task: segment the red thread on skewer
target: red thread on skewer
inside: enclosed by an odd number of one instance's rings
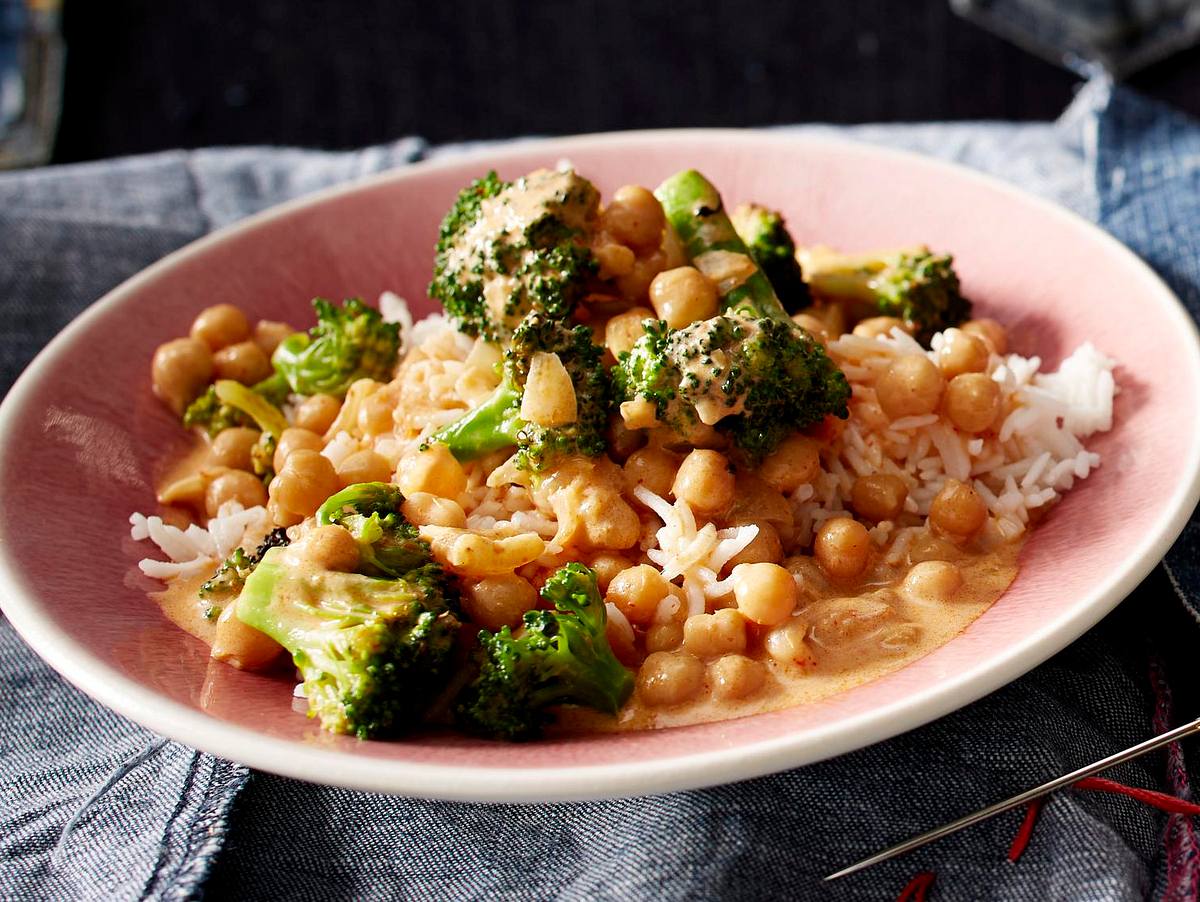
[[[927,894],[935,879],[935,874],[930,871],[923,871],[914,876],[903,889],[895,902],[926,902]]]
[[[1114,793],[1123,795],[1166,812],[1200,817],[1200,805],[1160,792],[1123,785],[1114,781],[1098,777],[1087,777],[1073,784],[1073,788],[1088,791],[1096,791]]]
[[[1024,852],[1029,842],[1044,800],[1043,798],[1036,798],[1027,805],[1025,817],[1010,847],[1008,854],[1008,860],[1015,863]]]

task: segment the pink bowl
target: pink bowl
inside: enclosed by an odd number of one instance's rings
[[[0,586],[4,612],[30,644],[65,677],[107,705],[169,737],[255,767],[313,781],[412,795],[483,800],[553,800],[659,792],[734,780],[819,760],[897,734],[960,707],[1017,677],[1080,635],[1135,587],[1175,539],[1200,496],[1200,436],[1193,415],[1200,399],[1200,346],[1191,320],[1164,284],[1125,247],[1074,215],[973,172],[904,153],[832,140],[721,131],[682,131],[595,136],[521,144],[497,151],[417,165],[277,208],[177,251],[110,293],[70,325],[37,358],[0,407]],[[491,166],[511,177],[567,156],[606,193],[627,182],[650,184],[687,165],[706,171],[731,202],[754,198],[782,207],[800,241],[856,249],[923,242],[954,251],[965,288],[983,313],[1011,323],[1014,348],[1053,364],[1085,339],[1120,361],[1116,429],[1093,443],[1105,458],[1100,470],[1059,506],[1026,546],[1020,577],[1000,601],[954,641],[892,675],[814,705],[715,724],[642,733],[554,739],[519,746],[437,735],[389,744],[326,736],[293,708],[289,683],[210,664],[202,645],[166,622],[144,592],[158,587],[135,568],[147,548],[128,539],[128,513],[153,510],[156,460],[186,442],[176,422],[149,393],[149,361],[156,344],[186,332],[196,311],[216,301],[236,302],[256,316],[306,322],[312,295],[375,297],[384,289],[423,299],[438,222],[460,186]],[[42,517],[47,497],[66,495],[54,518]]]

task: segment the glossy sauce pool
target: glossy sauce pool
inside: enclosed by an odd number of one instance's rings
[[[648,706],[634,693],[616,718],[583,708],[563,707],[551,732],[604,732],[645,730],[718,721],[817,702],[898,670],[953,639],[1003,595],[1016,576],[1023,538],[982,552],[963,552],[954,559],[964,582],[949,602],[907,600],[899,589],[908,568],[890,572],[854,589],[827,587],[813,591],[796,615],[810,627],[809,647],[812,655],[800,665],[780,665],[767,654],[759,637],[750,626],[746,655],[767,666],[767,678],[760,690],[743,699],[718,699],[708,684],[690,701],[667,707]],[[209,575],[174,580],[151,596],[168,620],[211,648],[216,634],[217,615],[211,613],[212,603],[199,597],[198,590]],[[207,460],[208,444],[202,441],[164,468],[158,483],[161,488],[200,470]],[[180,509],[166,508],[167,519],[181,522],[187,519]]]
[[[903,581],[903,571],[890,582],[876,582],[857,593],[826,591],[803,607],[797,615],[814,631],[810,643],[813,658],[802,666],[778,665],[752,637],[745,654],[767,665],[767,682],[753,696],[736,700],[717,700],[708,684],[693,700],[669,707],[652,707],[642,703],[635,692],[615,719],[582,708],[563,709],[555,731],[630,731],[712,722],[817,702],[898,670],[950,641],[985,611],[1005,592],[1016,576],[1022,541],[1015,541],[982,553],[967,554],[956,561],[964,582],[950,602],[909,601],[893,590]],[[856,626],[849,623],[862,623],[829,610],[831,599],[836,599],[842,615],[851,601],[862,600],[862,608],[883,613],[878,621]],[[882,648],[878,639],[888,630],[911,634],[911,639],[892,649]],[[816,637],[823,633],[828,641],[820,645]],[[887,597],[885,613],[878,600]],[[902,629],[911,623],[917,630]]]

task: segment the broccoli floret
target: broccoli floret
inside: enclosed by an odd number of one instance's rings
[[[275,475],[273,460],[278,443],[278,437],[263,431],[251,449],[251,463],[253,472],[260,477],[265,484],[269,484]]]
[[[379,482],[353,484],[332,496],[316,511],[317,522],[322,525],[337,524],[347,529],[359,544],[361,556],[360,572],[370,576],[403,577],[424,566],[437,567],[432,562],[428,543],[421,539],[417,530],[399,511],[405,497],[395,485]]]
[[[933,334],[961,323],[970,317],[972,303],[962,295],[951,255],[934,254],[924,247],[915,250],[863,256],[824,255],[817,259],[817,266],[808,274],[812,291],[823,298],[844,302],[848,313],[854,320],[871,316],[892,316],[904,321],[918,340],[927,346]]]
[[[755,204],[741,204],[730,217],[738,236],[744,241],[752,257],[769,281],[786,312],[794,314],[811,305],[812,301],[809,289],[803,278],[801,267],[796,258],[796,247],[780,213]]]
[[[724,432],[747,458],[754,462],[775,448],[790,433],[819,421],[830,414],[846,417],[849,389],[843,375],[813,339],[779,320],[764,317],[756,319],[732,313],[693,323],[678,330],[669,330],[664,322],[651,322],[631,351],[622,355],[613,375],[618,395],[627,399],[643,398],[655,404],[658,422],[685,436],[700,422]]]
[[[292,391],[301,395],[326,394],[342,397],[355,380],[367,377],[384,383],[391,380],[398,360],[400,341],[399,324],[384,322],[380,313],[356,298],[346,300],[340,308],[326,299],[316,297],[312,302],[318,322],[308,333],[296,333],[284,339],[272,354],[272,363]]]
[[[230,427],[256,427],[265,435],[270,435],[277,439],[287,427],[287,421],[278,407],[254,387],[248,387],[233,380],[218,380],[186,409],[183,420],[185,427],[203,427],[211,437]]]
[[[213,600],[232,599],[240,593],[247,578],[270,548],[285,546],[290,543],[285,528],[277,528],[268,534],[252,554],[248,554],[240,547],[234,550],[218,568],[212,577],[201,585],[198,593],[200,598]],[[216,608],[218,615],[221,608]]]
[[[550,706],[568,704],[590,707],[614,715],[632,692],[633,676],[614,656],[606,636],[606,612],[593,571],[578,563],[568,563],[549,578],[542,589],[542,597],[554,605],[555,610],[531,610],[524,615],[524,626],[516,636],[505,626],[497,633],[480,631],[480,671],[476,679],[464,689],[455,708],[459,721],[472,731],[510,740],[534,739],[551,719]]]
[[[565,320],[582,297],[597,267],[588,246],[598,212],[599,194],[591,183],[569,170],[539,170],[514,182],[504,182],[492,171],[463,190],[442,223],[437,244],[433,279],[428,288],[430,296],[440,301],[463,333],[492,340],[502,340],[533,310],[555,320]]]
[[[458,420],[430,436],[429,441],[444,443],[459,460],[470,460],[512,445],[518,448],[518,466],[535,471],[544,469],[552,460],[563,454],[600,455],[606,448],[605,432],[610,401],[609,377],[601,363],[604,349],[594,344],[591,329],[581,325],[570,328],[539,313],[531,313],[514,331],[504,355],[502,383],[485,401]],[[521,417],[526,382],[533,367],[555,368],[560,365],[566,370],[574,389],[575,411],[566,411],[557,425],[539,425]]]
[[[831,415],[848,417],[849,386],[844,376],[813,337],[791,321],[763,272],[754,262],[725,212],[718,192],[703,176],[691,169],[668,179],[655,192],[691,259],[699,268],[737,274],[719,281],[721,315],[670,331],[664,323],[652,324],[630,352],[622,354],[614,374],[615,394],[621,400],[646,399],[655,405],[658,422],[686,436],[698,421],[729,435],[740,452],[753,462],[773,450],[786,435]]]
[[[440,590],[440,581],[421,569],[404,579],[381,579],[354,573],[299,570],[286,557],[286,549],[271,549],[251,574],[237,600],[236,617],[274,639],[289,652],[304,681],[310,716],[319,718],[324,729],[365,739],[390,735],[415,725],[446,681],[459,625]]]

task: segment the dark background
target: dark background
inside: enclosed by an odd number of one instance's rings
[[[63,25],[68,51],[63,113],[54,162],[67,162],[176,147],[264,143],[345,149],[418,133],[434,142],[648,127],[958,119],[1049,119],[1059,114],[1080,79],[953,15],[945,0],[802,0],[732,4],[683,0],[584,0],[461,2],[302,0],[67,0]],[[1133,77],[1134,87],[1200,114],[1200,52],[1191,51]]]

